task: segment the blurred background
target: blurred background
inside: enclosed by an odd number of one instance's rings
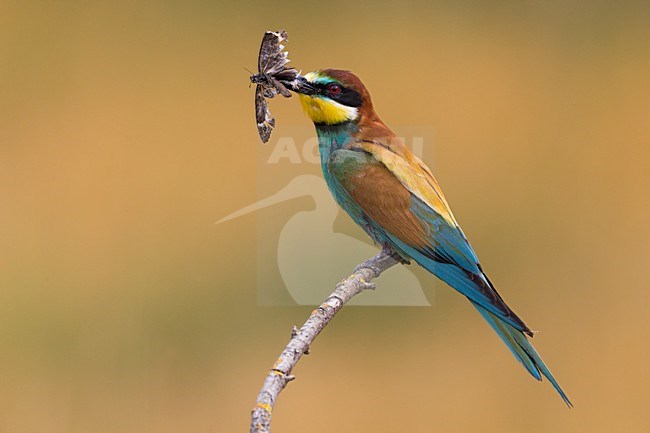
[[[334,66],[354,70],[370,89],[378,112],[388,124],[435,128],[435,165],[424,152],[482,263],[506,300],[538,333],[534,343],[576,406],[569,411],[547,381],[540,385],[527,374],[463,297],[442,285],[428,292],[433,307],[347,307],[317,340],[278,402],[273,423],[276,432],[642,432],[650,427],[650,326],[648,322],[650,135],[648,127],[648,2],[581,1],[329,2],[313,5],[296,1],[245,3],[170,0],[154,2],[2,1],[0,9],[0,432],[248,432],[249,414],[264,377],[288,339],[292,325],[303,323],[311,307],[259,307],[256,292],[257,230],[279,213],[286,216],[314,205],[304,197],[220,225],[213,222],[258,199],[256,161],[260,146],[253,118],[253,92],[243,67],[254,69],[261,36],[266,29],[287,29],[292,63],[304,71]],[[271,101],[279,135],[308,123],[295,99]],[[335,226],[362,236],[340,213]],[[425,289],[435,279],[418,272]]]

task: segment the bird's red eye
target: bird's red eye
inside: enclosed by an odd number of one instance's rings
[[[333,83],[327,86],[327,89],[329,93],[335,95],[340,93],[341,91],[341,86],[337,84]]]

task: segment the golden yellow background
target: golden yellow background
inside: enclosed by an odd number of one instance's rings
[[[650,426],[649,232],[648,9],[646,2],[482,2],[265,2],[241,4],[203,0],[146,2],[18,1],[0,2],[0,433],[242,432],[248,430],[249,414],[266,372],[288,339],[291,325],[303,323],[309,307],[263,308],[256,304],[256,226],[275,211],[270,209],[218,226],[213,221],[257,199],[255,162],[259,141],[253,119],[253,94],[243,67],[254,68],[263,30],[285,28],[290,34],[289,52],[297,68],[343,67],[358,72],[371,91],[378,111],[389,125],[424,125],[436,128],[435,170],[461,224],[503,296],[533,329],[541,330],[534,342],[577,407],[569,411],[547,382],[540,384],[527,375],[464,298],[440,285],[432,308],[351,308],[343,311],[318,339],[278,403],[273,424],[276,432],[642,432]],[[280,132],[307,123],[295,98],[271,103]]]

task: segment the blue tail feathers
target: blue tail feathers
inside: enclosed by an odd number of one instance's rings
[[[548,379],[569,407],[573,407],[573,405],[535,349],[524,334],[496,316],[478,304],[470,300],[479,312],[497,333],[517,359],[522,363],[532,376],[541,381],[542,375]]]
[[[569,407],[574,406],[557,382],[537,352],[528,340],[524,332],[531,332],[521,320],[506,306],[508,312],[513,313],[505,315],[503,309],[494,304],[495,299],[487,297],[477,289],[477,279],[471,279],[465,271],[457,265],[438,262],[426,256],[420,251],[389,235],[388,237],[397,248],[458,291],[465,295],[484,318],[497,333],[514,355],[523,365],[532,376],[541,381],[543,376],[548,379]],[[493,286],[478,267],[480,275],[475,275],[480,283],[483,281],[491,287]],[[498,301],[503,302],[497,293]]]

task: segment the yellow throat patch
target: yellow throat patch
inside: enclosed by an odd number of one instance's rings
[[[358,117],[358,112],[357,108],[347,106],[323,96],[317,96],[313,97],[307,95],[299,94],[301,104],[304,110],[311,120],[316,123],[331,125],[353,120]],[[305,78],[311,81],[320,78],[318,72],[310,72],[305,75]]]
[[[299,96],[301,104],[305,112],[314,123],[318,123],[331,125],[356,119],[358,112],[356,108],[346,106],[335,101],[319,96],[314,97],[300,94]]]

